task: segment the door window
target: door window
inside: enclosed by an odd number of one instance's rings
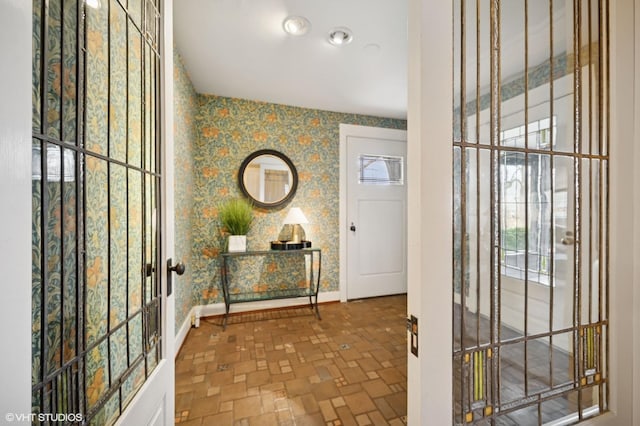
[[[358,173],[358,182],[362,184],[393,185],[402,185],[404,182],[404,172],[403,167],[404,161],[403,157],[360,154],[358,157],[359,172]]]
[[[608,291],[608,98],[608,4],[607,0],[541,1],[510,1],[454,0],[453,225],[453,265],[453,395],[455,424],[519,424],[576,423],[608,411],[609,400],[607,295]]]
[[[141,0],[88,2],[72,0],[34,0],[33,18],[32,273],[32,409],[34,413],[79,415],[89,424],[110,424],[119,416],[160,360],[159,235],[159,190],[160,186],[158,117],[159,71],[158,34],[160,18],[157,1]]]

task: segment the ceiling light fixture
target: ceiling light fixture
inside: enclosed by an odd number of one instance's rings
[[[86,0],[86,5],[92,8],[96,9],[100,9],[101,5],[101,4],[100,0]]]
[[[353,38],[352,31],[345,27],[339,27],[334,29],[329,33],[328,40],[332,45],[338,46],[345,45],[351,42]]]
[[[284,20],[282,25],[285,32],[291,35],[298,36],[303,35],[307,33],[311,26],[310,22],[307,18],[300,16],[289,16]]]

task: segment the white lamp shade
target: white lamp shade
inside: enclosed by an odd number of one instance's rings
[[[284,224],[305,224],[309,223],[307,219],[300,208],[296,207],[292,207],[289,211],[284,221]]]

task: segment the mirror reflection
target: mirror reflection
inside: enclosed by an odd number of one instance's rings
[[[244,194],[252,200],[255,205],[266,208],[280,206],[289,200],[293,195],[297,186],[297,173],[291,161],[282,153],[272,150],[262,150],[252,153],[242,164],[239,175],[239,183]]]
[[[250,162],[245,170],[243,178],[246,189],[253,197],[262,202],[268,203],[272,203],[280,201],[287,195],[291,188],[292,180],[292,175],[287,165],[280,158],[270,155],[261,155]]]

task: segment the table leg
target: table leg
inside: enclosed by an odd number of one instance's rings
[[[315,283],[314,280],[313,270],[314,266],[314,251],[311,254],[311,275],[310,286],[315,287],[314,291],[312,293],[315,298],[315,314],[318,320],[322,319],[319,312],[318,301],[318,296],[320,283],[321,265],[321,252],[318,252],[318,270],[317,277],[315,277]],[[311,295],[310,298],[311,301]]]
[[[230,306],[229,294],[228,271],[227,259],[225,257],[221,266],[221,279],[223,290],[223,295],[225,306],[225,313],[222,326],[225,332],[226,328]]]

